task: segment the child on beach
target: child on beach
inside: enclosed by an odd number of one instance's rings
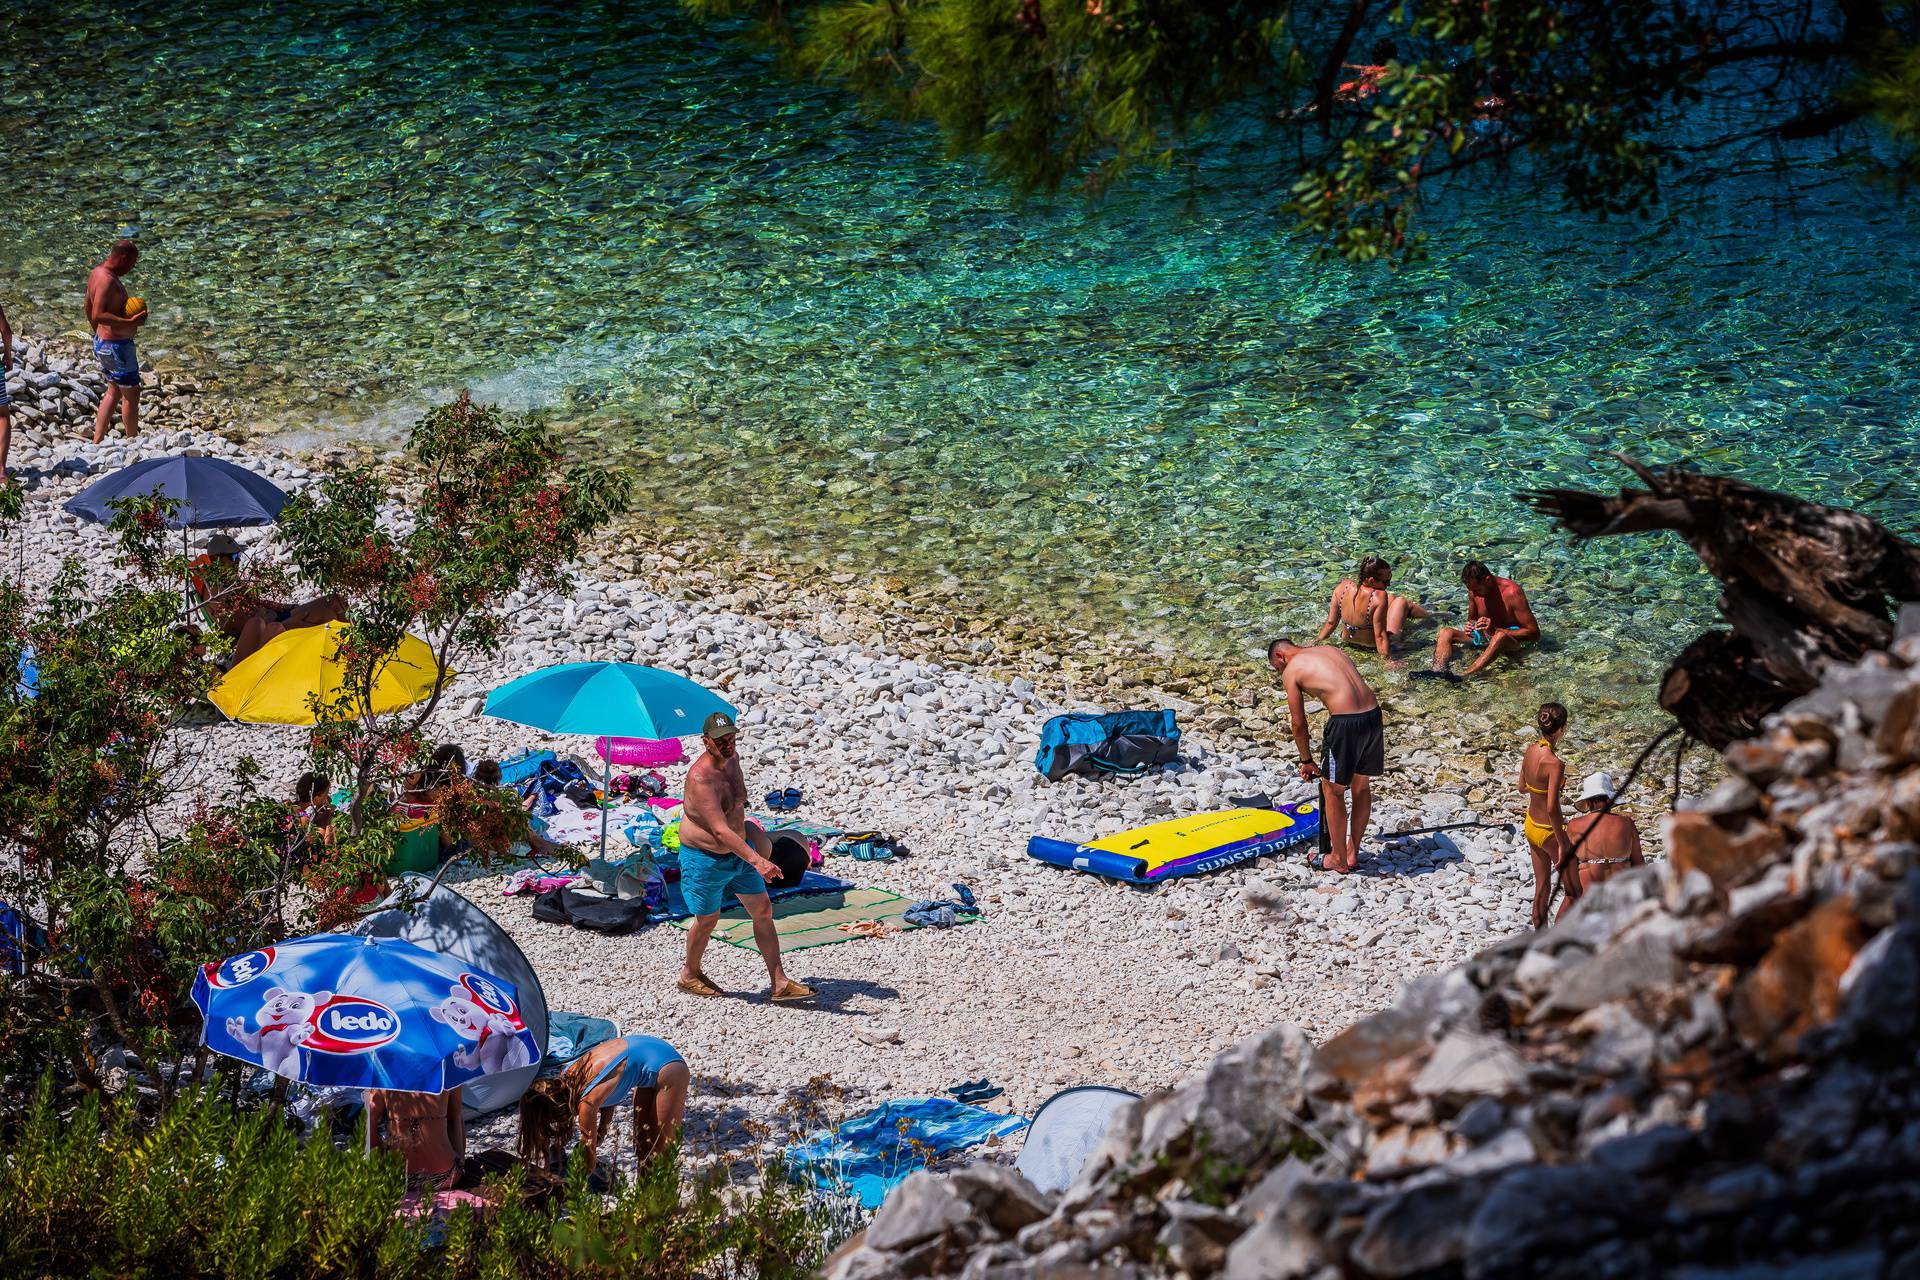
[[[596,1165],[600,1142],[610,1129],[615,1107],[631,1098],[636,1161],[644,1165],[674,1140],[682,1123],[690,1077],[686,1062],[670,1043],[653,1036],[631,1035],[594,1046],[557,1075],[536,1081],[520,1101],[520,1157],[531,1167],[558,1173],[575,1127],[579,1130],[589,1173]]]

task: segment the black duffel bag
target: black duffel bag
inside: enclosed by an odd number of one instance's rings
[[[544,922],[568,924],[574,927],[605,934],[623,934],[638,930],[648,924],[648,912],[643,898],[619,899],[587,894],[563,887],[540,894],[536,899],[532,911],[533,918]]]

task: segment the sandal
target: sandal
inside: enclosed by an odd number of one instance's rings
[[[770,994],[770,999],[774,1002],[795,1002],[813,999],[817,994],[816,990],[804,984],[788,978],[781,987]]]
[[[705,997],[717,997],[724,996],[725,992],[714,984],[703,974],[697,974],[692,977],[683,977],[676,982],[679,989],[690,994]]]
[[[801,802],[803,794],[799,788],[787,786],[781,794],[784,802],[784,808],[789,811],[795,810]]]

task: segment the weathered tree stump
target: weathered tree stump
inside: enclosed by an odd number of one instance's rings
[[[1622,489],[1615,497],[1562,488],[1530,491],[1516,498],[1555,519],[1578,539],[1667,529],[1679,533],[1724,588],[1718,604],[1731,629],[1705,632],[1675,657],[1662,682],[1658,701],[1690,734],[1720,748],[1756,732],[1764,716],[1814,688],[1827,667],[1888,646],[1894,635],[1892,603],[1920,600],[1920,550],[1867,516],[1769,491],[1732,479],[1672,466],[1656,471],[1624,455],[1617,455],[1648,487]]]

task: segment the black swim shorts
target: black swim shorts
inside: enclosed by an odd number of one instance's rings
[[[1380,707],[1362,712],[1329,716],[1323,736],[1323,776],[1335,785],[1347,786],[1356,775],[1376,776],[1384,771],[1384,744],[1383,723]]]

